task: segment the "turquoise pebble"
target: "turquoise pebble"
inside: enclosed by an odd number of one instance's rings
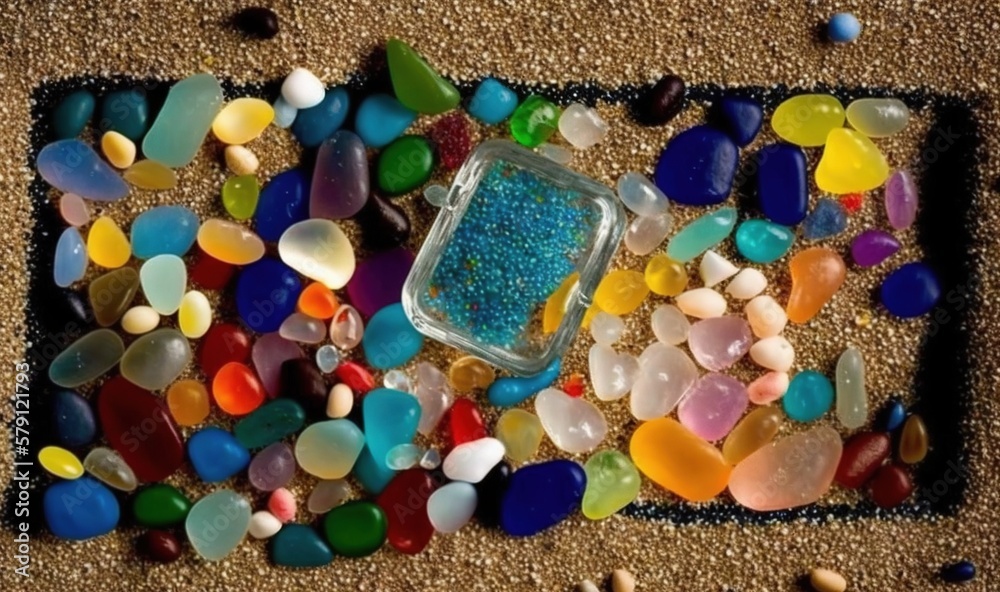
[[[75,139],[65,139],[48,144],[39,152],[36,162],[37,171],[48,184],[66,193],[74,193],[86,199],[109,202],[116,201],[128,194],[129,188],[120,175],[96,153],[90,145]]]
[[[65,97],[55,108],[52,115],[52,124],[55,137],[59,139],[74,138],[80,134],[93,114],[96,102],[93,94],[86,90],[78,90]]]
[[[387,467],[386,456],[389,451],[398,444],[411,443],[416,433],[421,413],[419,401],[409,393],[386,388],[377,388],[364,396],[362,410],[365,429],[365,437],[366,447],[379,465]]]
[[[820,198],[813,209],[805,219],[802,226],[803,237],[809,240],[818,240],[836,236],[845,230],[847,225],[847,213],[843,205],[837,200],[826,198]]]
[[[859,37],[862,27],[858,19],[852,13],[835,13],[828,22],[827,32],[830,40],[836,43],[847,43],[853,41]]]
[[[487,397],[492,405],[506,407],[517,405],[532,395],[551,385],[559,376],[561,365],[561,359],[557,358],[552,362],[541,372],[532,376],[522,377],[504,377],[493,382],[487,389]]]
[[[131,242],[133,254],[140,259],[149,259],[158,255],[168,254],[183,257],[195,242],[199,226],[198,216],[187,207],[178,205],[156,206],[144,212],[137,217],[131,226]]]
[[[54,281],[58,287],[66,287],[83,278],[86,272],[88,260],[86,247],[78,230],[74,227],[69,227],[64,230],[59,239],[56,246],[53,270]]]
[[[735,234],[735,241],[738,252],[748,260],[758,263],[770,263],[779,259],[787,253],[794,243],[795,237],[794,233],[786,227],[765,220],[751,219],[741,223]]]
[[[371,366],[381,371],[403,365],[416,356],[423,344],[424,337],[413,326],[406,315],[400,302],[385,307],[374,314],[369,321],[362,338],[362,344],[366,359]]]
[[[787,392],[782,398],[783,407],[789,418],[802,422],[809,422],[817,419],[830,410],[834,400],[834,387],[830,380],[821,373],[810,370],[805,370],[796,374],[790,382]]]
[[[187,441],[187,449],[188,457],[196,473],[201,480],[209,483],[223,481],[245,469],[249,465],[250,455],[248,451],[231,433],[216,427],[208,427],[194,433]]]
[[[367,146],[377,148],[383,147],[401,135],[412,124],[416,117],[416,113],[406,107],[395,98],[386,94],[376,94],[368,97],[359,105],[355,121],[355,130]]]
[[[187,281],[187,271],[182,259],[175,255],[157,255],[144,263],[140,269],[140,281],[143,292],[150,306],[161,315],[171,315],[176,312],[186,291]]]
[[[189,77],[174,84],[169,91],[165,102],[143,141],[142,150],[146,157],[171,168],[180,168],[190,163],[198,152],[222,104],[223,92],[218,80],[210,74],[200,73]]]
[[[314,529],[309,526],[301,524],[286,524],[281,529],[269,542],[271,559],[274,564],[286,567],[319,567],[330,563],[333,559],[333,553],[327,544]]]
[[[377,462],[366,444],[353,467],[353,476],[370,495],[378,495],[385,489],[398,472],[387,466],[385,462]]]
[[[737,215],[736,209],[731,207],[725,207],[705,214],[694,220],[679,231],[668,243],[667,254],[670,258],[683,263],[695,258],[716,245],[729,236],[735,226]]]
[[[189,541],[196,552],[205,559],[211,561],[221,560],[231,553],[243,540],[248,531],[251,518],[251,507],[246,498],[230,490],[224,489],[207,495],[192,506],[185,521],[185,531]]]
[[[518,105],[518,97],[513,91],[497,80],[492,78],[486,78],[478,86],[470,102],[468,110],[471,115],[487,124],[494,125],[500,123],[511,115]]]
[[[135,142],[139,141],[147,130],[150,111],[145,88],[135,88],[109,92],[102,99],[100,119],[97,123],[97,127],[101,132],[114,131],[120,133]]]
[[[76,480],[56,482],[46,489],[43,499],[43,511],[49,529],[56,537],[69,540],[84,540],[103,535],[113,530],[118,523],[120,516],[120,508],[117,499],[107,487],[89,476],[84,476]]]
[[[349,107],[349,97],[347,91],[342,86],[327,91],[322,101],[313,107],[298,111],[291,128],[293,134],[302,146],[309,148],[318,146],[342,126],[346,118]]]
[[[239,421],[234,427],[234,435],[241,445],[249,449],[263,448],[281,440],[286,437],[299,432],[305,424],[305,412],[301,405],[291,398],[278,398],[263,405]]]

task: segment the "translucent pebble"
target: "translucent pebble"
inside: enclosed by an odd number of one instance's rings
[[[294,224],[283,233],[278,244],[279,255],[285,264],[309,278],[321,282],[332,290],[343,288],[354,273],[355,267],[355,256],[352,244],[338,225],[332,221],[318,218],[314,218]]]
[[[69,480],[76,479],[82,476],[84,472],[84,467],[78,458],[70,451],[57,446],[45,446],[38,453],[38,461],[44,469],[53,475],[60,478]]]
[[[140,280],[139,273],[131,267],[123,267],[111,271],[93,279],[88,287],[88,299],[95,319],[100,326],[111,326],[120,319],[132,302],[140,286]]]
[[[618,195],[624,205],[630,210],[640,216],[655,217],[666,212],[669,208],[669,199],[646,176],[636,172],[628,172],[618,178],[617,185]]]
[[[348,482],[342,479],[335,479],[333,480],[321,480],[315,486],[307,499],[307,508],[309,512],[316,514],[323,514],[347,500],[351,495],[351,488]]]
[[[71,226],[65,229],[57,242],[53,267],[53,276],[55,284],[60,287],[66,287],[83,278],[86,272],[88,262],[87,250],[82,237],[77,229]]]
[[[680,349],[674,346],[661,343],[653,343],[645,349],[639,359],[639,373],[631,389],[630,408],[633,415],[637,419],[645,421],[663,417],[671,412],[698,377],[698,370],[693,361]]]
[[[547,387],[535,396],[535,410],[545,431],[556,446],[562,450],[573,453],[585,452],[593,449],[601,443],[607,434],[607,422],[602,412],[591,403],[581,398],[572,397],[557,389]]]
[[[280,368],[285,361],[304,357],[302,350],[297,344],[281,337],[277,332],[264,334],[254,342],[251,355],[254,369],[266,391],[272,398],[278,396],[280,389]]]
[[[352,421],[344,419],[333,419],[310,424],[298,437],[295,444],[295,455],[300,467],[306,472],[322,479],[340,479],[350,473],[365,444],[365,436]]]
[[[510,119],[509,125],[511,134],[518,143],[529,148],[533,148],[548,140],[557,128],[560,111],[558,106],[539,95],[533,95],[527,97],[515,110]]]
[[[101,149],[108,161],[115,167],[121,169],[126,169],[130,167],[135,160],[137,149],[135,144],[132,140],[120,133],[115,131],[108,131],[101,136]]]
[[[783,423],[783,418],[780,410],[774,407],[760,407],[745,416],[727,436],[722,449],[724,457],[729,464],[735,465],[757,450],[771,442]]]
[[[426,436],[433,433],[446,411],[451,407],[454,400],[447,376],[434,365],[428,362],[420,362],[417,366],[417,378],[413,393],[420,403],[421,413],[417,431]]]
[[[390,38],[386,44],[387,62],[394,92],[401,102],[414,111],[431,115],[453,110],[462,99],[457,89],[439,74],[409,45],[397,38]]]
[[[619,340],[625,328],[624,321],[618,316],[601,311],[596,314],[591,321],[590,326],[590,332],[596,343],[609,346],[612,345]]]
[[[731,315],[701,320],[692,325],[688,337],[689,347],[695,360],[703,367],[711,371],[719,371],[729,368],[741,359],[751,348],[752,337],[749,325],[742,317]]]
[[[455,447],[446,457],[443,462],[442,469],[448,478],[455,481],[464,481],[470,483],[477,483],[483,480],[493,467],[497,465],[503,458],[505,452],[503,444],[498,439],[486,437],[462,443]]]
[[[426,201],[431,205],[439,208],[444,206],[448,198],[449,191],[446,187],[436,184],[431,184],[424,188],[423,195]]]
[[[608,125],[600,116],[596,110],[579,103],[573,103],[567,107],[560,116],[558,126],[560,133],[570,144],[579,149],[586,149],[602,141],[608,132]]]
[[[668,296],[676,296],[685,290],[689,280],[687,272],[683,263],[674,260],[661,253],[651,258],[645,269],[644,278],[651,291],[659,295]]]
[[[210,327],[212,319],[212,308],[208,299],[202,292],[193,290],[186,293],[182,299],[178,311],[178,326],[184,336],[190,339],[197,339],[205,335]]]
[[[309,210],[311,218],[341,219],[353,216],[359,212],[367,202],[370,194],[370,174],[365,144],[355,133],[341,129],[321,144],[317,152],[310,191]]]
[[[922,418],[918,414],[913,414],[905,422],[901,433],[898,448],[899,457],[901,461],[907,464],[915,464],[921,462],[926,457],[929,446],[929,439],[926,426]]]
[[[611,314],[622,315],[628,314],[637,308],[647,296],[650,290],[645,281],[644,274],[629,270],[615,270],[607,274],[597,287],[594,296],[594,303],[602,310]]]
[[[72,388],[91,381],[101,376],[119,362],[124,352],[124,345],[120,337],[113,331],[106,329],[99,329],[84,335],[72,343],[50,363],[48,373],[49,379],[58,386]]]
[[[915,220],[918,204],[918,195],[916,186],[910,173],[904,170],[896,170],[887,181],[885,189],[885,208],[891,226],[899,231],[910,227]]]
[[[662,343],[670,345],[678,345],[688,339],[691,325],[686,316],[675,305],[665,304],[657,307],[651,315],[651,323],[654,336]]]
[[[790,383],[787,391],[782,399],[782,405],[789,418],[801,422],[810,422],[820,418],[832,407],[834,400],[834,387],[828,378],[821,373],[811,370],[804,370],[795,374]]]
[[[686,315],[702,319],[721,316],[726,313],[727,304],[725,298],[716,291],[710,288],[699,288],[689,290],[677,296],[675,300],[677,307]]]
[[[279,335],[284,338],[293,341],[301,343],[313,344],[320,343],[325,338],[327,330],[325,324],[319,320],[300,313],[293,313],[286,318],[282,323],[279,329]]]
[[[39,153],[36,160],[37,171],[48,184],[63,192],[76,194],[86,199],[109,202],[117,201],[128,194],[129,187],[117,172],[108,165],[88,144],[76,139],[65,139],[46,145]]]
[[[172,168],[179,168],[187,165],[193,160],[200,148],[222,103],[223,91],[217,79],[210,74],[201,72],[176,83],[171,87],[166,100],[155,120],[143,139],[142,150],[146,157]]]
[[[635,466],[627,456],[616,450],[606,450],[595,453],[586,463],[584,467],[587,477],[587,483],[581,507],[583,513],[588,519],[595,520],[602,519],[615,513],[634,501],[638,495],[641,485],[641,477]]]
[[[419,461],[419,466],[426,470],[433,470],[439,467],[442,461],[439,451],[436,449],[432,448],[425,451]]]
[[[453,362],[449,369],[448,379],[454,389],[461,392],[468,392],[478,389],[485,389],[491,385],[496,378],[496,374],[492,366],[480,359],[473,356],[465,356]]]
[[[846,267],[840,255],[830,249],[819,247],[815,247],[798,252],[791,260],[790,264],[792,287],[786,310],[788,319],[795,323],[802,324],[814,317],[842,286],[846,278]]]
[[[552,161],[565,166],[571,162],[572,158],[572,152],[568,149],[561,146],[545,142],[539,145],[536,150],[539,154]]]
[[[795,358],[794,349],[788,340],[779,334],[761,339],[750,348],[750,355],[754,362],[764,368],[780,372],[786,372],[790,370]]]
[[[171,328],[162,328],[139,337],[130,344],[121,359],[121,374],[132,383],[147,390],[155,391],[165,388],[179,376],[187,366],[193,356],[188,340],[176,330]]]
[[[605,401],[616,400],[626,395],[631,388],[638,373],[639,367],[637,358],[631,354],[615,352],[609,345],[596,344],[589,350],[589,367],[591,379],[595,392],[598,398]]]
[[[737,273],[738,269],[734,264],[714,251],[710,250],[703,255],[699,268],[699,272],[705,287],[712,287],[731,277]]]
[[[351,305],[342,304],[333,315],[329,329],[330,339],[340,349],[348,351],[355,347],[361,342],[364,331],[363,322],[359,312]]]
[[[692,432],[674,419],[661,417],[641,424],[632,435],[629,446],[630,455],[637,468],[657,485],[687,500],[698,502],[711,500],[724,490],[730,477],[731,468],[717,448]]]
[[[295,475],[297,465],[291,447],[283,442],[276,442],[269,445],[255,455],[248,468],[248,479],[253,487],[262,491],[274,491],[287,485]]]
[[[283,96],[279,96],[272,105],[274,112],[273,124],[280,129],[287,129],[293,124],[297,116],[298,110],[286,101]]]
[[[140,270],[140,280],[143,292],[151,307],[162,315],[171,315],[177,312],[185,293],[187,282],[187,270],[182,259],[174,255],[158,255],[144,262]]]
[[[65,193],[60,197],[59,207],[60,215],[66,223],[76,227],[85,226],[90,220],[90,213],[89,208],[84,200],[79,196],[73,193]]]
[[[889,166],[881,150],[867,137],[856,131],[844,128],[831,130],[820,161],[815,170],[815,181],[820,190],[835,194],[860,193],[874,189],[882,185],[889,176]]]
[[[150,190],[164,190],[171,189],[177,185],[176,173],[171,169],[156,161],[147,159],[133,164],[124,171],[123,178],[135,187]]]
[[[255,539],[262,540],[269,539],[278,533],[282,527],[282,522],[270,512],[265,510],[253,512],[248,529],[249,534]]]
[[[196,426],[206,419],[210,412],[210,404],[208,391],[204,384],[195,380],[183,380],[173,383],[169,388],[166,395],[167,404],[172,416],[180,426]]]
[[[788,319],[786,312],[774,298],[768,295],[763,295],[752,298],[745,306],[744,311],[755,335],[760,339],[777,335],[782,332],[787,323]]]
[[[325,345],[318,348],[315,355],[315,360],[318,368],[324,373],[332,373],[340,363],[342,357],[339,351],[334,347],[330,345]]]
[[[760,294],[767,286],[768,282],[763,273],[756,269],[752,268],[745,268],[738,273],[729,283],[726,287],[725,292],[736,299],[743,300],[748,300],[753,298]]]
[[[820,198],[813,209],[802,223],[802,236],[808,240],[818,240],[833,237],[844,231],[847,225],[847,211],[840,201],[828,198]]]
[[[296,67],[285,78],[281,87],[281,98],[290,106],[296,109],[307,109],[320,103],[325,95],[325,89],[321,81],[311,72],[304,68]]]
[[[329,392],[326,410],[327,416],[331,418],[343,418],[350,414],[353,407],[354,399],[354,391],[346,384],[340,383],[333,386]]]
[[[397,369],[387,371],[383,379],[383,385],[387,388],[408,393],[412,391],[413,387],[410,379],[405,372]]]
[[[693,259],[725,240],[732,232],[738,218],[736,209],[731,207],[724,207],[705,214],[691,222],[674,235],[668,243],[667,254],[671,259],[684,263]]]
[[[781,398],[786,392],[790,383],[789,375],[785,372],[779,372],[773,371],[765,374],[756,379],[748,385],[748,392],[751,402],[758,405],[766,405]]]
[[[339,307],[339,303],[337,298],[331,290],[324,285],[318,282],[313,282],[303,290],[298,299],[297,306],[299,311],[311,317],[318,319],[331,319],[334,315]]]
[[[735,241],[738,252],[747,259],[756,263],[771,263],[781,258],[791,249],[796,237],[790,228],[766,220],[750,219],[741,223],[735,234]]]
[[[211,128],[215,136],[222,142],[226,144],[242,145],[256,139],[273,120],[275,115],[273,107],[265,101],[257,98],[242,97],[229,102],[214,118]]]
[[[871,267],[881,263],[900,250],[901,244],[894,236],[887,232],[876,229],[869,229],[860,233],[852,240],[851,247],[852,258],[857,265],[864,267]]]
[[[187,537],[197,554],[209,561],[218,561],[223,559],[240,545],[248,532],[251,519],[251,506],[246,498],[228,489],[222,489],[207,495],[193,505],[185,520],[185,530]],[[226,528],[217,529],[211,525],[222,516],[228,519]],[[207,536],[206,533],[216,533],[215,537]]]
[[[134,491],[138,485],[138,480],[133,471],[117,452],[108,448],[96,447],[90,451],[84,459],[83,466],[87,473],[111,487],[126,492]]]
[[[868,397],[865,385],[865,364],[861,352],[855,348],[848,348],[841,355],[836,366],[836,411],[838,419],[845,428],[854,429],[862,427],[868,421]]]
[[[198,216],[186,206],[168,205],[148,209],[137,217],[132,224],[130,233],[134,257],[141,259],[149,259],[157,255],[169,254],[181,257],[188,253],[196,239],[199,225]]]
[[[779,137],[793,144],[806,147],[822,146],[827,143],[827,138],[831,131],[844,125],[845,111],[839,100],[835,96],[824,94],[806,94],[789,98],[780,104],[773,113],[771,121],[772,127]]]
[[[527,461],[537,452],[545,432],[541,422],[535,414],[522,409],[514,408],[504,412],[498,420],[494,431],[495,437],[504,444],[507,458],[519,463]]]
[[[412,443],[404,443],[393,447],[387,452],[385,461],[387,466],[393,470],[405,470],[416,466],[424,452],[422,448]]]
[[[680,403],[678,409],[678,418],[683,425],[699,436],[710,442],[716,441],[726,436],[733,428],[742,415],[749,403],[747,392],[743,383],[727,375],[712,372],[701,377],[689,390]]]
[[[257,206],[260,190],[256,176],[252,174],[246,174],[228,178],[223,185],[221,192],[223,204],[227,212],[235,219],[240,221],[248,219],[253,216]]]
[[[847,581],[841,574],[831,570],[819,568],[810,569],[809,580],[811,587],[818,592],[846,592],[848,584]],[[855,22],[859,31],[860,31],[860,23]],[[835,35],[831,31],[831,38]],[[847,37],[852,36],[848,33]],[[836,17],[842,15],[834,15]],[[833,21],[831,18],[831,26]],[[849,41],[854,39],[846,39]]]
[[[264,242],[249,229],[237,223],[219,219],[208,219],[203,222],[198,231],[197,242],[204,252],[214,258],[233,265],[246,265],[259,260],[263,257],[265,250]]]
[[[427,514],[430,521],[436,531],[443,534],[455,533],[470,521],[476,509],[478,498],[477,491],[471,484],[462,482],[454,482],[443,486],[432,493],[427,502]]]
[[[856,130],[869,137],[886,137],[891,136],[905,129],[910,119],[910,111],[904,102],[895,98],[863,98],[855,100],[848,105],[846,112],[847,122]]]
[[[624,238],[625,247],[633,253],[641,256],[649,254],[662,244],[672,227],[673,219],[669,213],[663,213],[655,216],[647,217],[640,216],[634,219],[627,228]]]
[[[739,151],[732,139],[720,130],[706,125],[695,125],[672,136],[659,157],[654,174],[654,180],[657,186],[672,200],[683,205],[702,206],[722,203],[730,194],[739,162]]]
[[[89,230],[87,238],[87,252],[91,260],[98,265],[110,269],[114,269],[120,267],[126,263],[131,255],[131,246],[128,239],[117,224],[110,217],[101,216],[94,223]]]
[[[140,335],[153,330],[160,324],[160,316],[152,307],[146,306],[136,306],[127,310],[121,319],[121,325],[123,330],[129,334]]]

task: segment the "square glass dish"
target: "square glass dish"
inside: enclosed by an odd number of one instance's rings
[[[480,145],[463,164],[409,274],[403,290],[403,306],[411,322],[422,334],[519,375],[536,374],[562,355],[574,337],[624,233],[626,216],[616,196],[608,187],[506,140],[490,140]]]

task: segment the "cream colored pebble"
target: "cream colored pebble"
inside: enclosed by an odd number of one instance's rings
[[[636,584],[634,576],[629,571],[622,569],[616,569],[612,574],[611,584],[612,592],[634,592]]]
[[[787,339],[779,335],[762,339],[754,344],[750,349],[751,359],[761,367],[779,372],[787,372],[794,362],[795,356],[794,348]]]
[[[354,399],[354,395],[352,389],[345,384],[337,384],[332,387],[329,393],[326,410],[327,416],[331,418],[342,418],[347,416],[352,410]]]
[[[703,255],[700,264],[699,271],[705,287],[712,287],[721,282],[737,274],[739,269],[731,262],[714,251],[710,250]]]
[[[845,578],[837,572],[828,569],[816,568],[810,571],[810,583],[816,592],[844,592],[847,588],[847,582]]]
[[[744,310],[754,334],[760,338],[772,337],[781,333],[787,323],[788,318],[786,312],[772,296],[762,295],[754,298],[747,303]]]
[[[253,174],[259,169],[259,159],[254,153],[244,146],[240,145],[230,145],[225,148],[224,157],[227,167],[234,173],[238,175],[244,175]]]
[[[746,268],[741,271],[730,281],[725,290],[726,293],[736,299],[743,300],[749,300],[760,294],[766,288],[768,281],[764,275],[758,270],[753,268]]]
[[[145,334],[154,329],[159,325],[161,317],[154,309],[148,306],[135,306],[126,311],[121,320],[121,326],[125,332],[135,335]]]
[[[590,580],[584,580],[578,584],[578,588],[579,592],[600,592],[599,588]]]
[[[726,311],[727,304],[725,298],[718,292],[710,288],[696,288],[682,293],[676,297],[675,301],[678,308],[686,315],[702,319],[722,316]]]

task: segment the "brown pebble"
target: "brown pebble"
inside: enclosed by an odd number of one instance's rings
[[[636,584],[634,576],[629,571],[622,569],[617,569],[612,573],[611,586],[613,592],[633,592],[635,588]]]
[[[683,106],[686,89],[684,81],[676,75],[668,75],[658,81],[646,95],[640,112],[643,122],[652,125],[663,125],[678,115]]]
[[[151,560],[163,563],[169,563],[177,560],[180,556],[181,551],[179,542],[174,535],[166,531],[160,530],[150,530],[143,534],[138,541],[139,550]]]
[[[816,568],[810,571],[810,583],[816,592],[844,592],[847,588],[847,582],[845,578],[837,572],[828,569]]]
[[[249,36],[261,39],[270,39],[277,35],[279,31],[278,15],[270,9],[263,7],[250,7],[240,11],[235,15],[234,20],[235,25],[242,31]]]

